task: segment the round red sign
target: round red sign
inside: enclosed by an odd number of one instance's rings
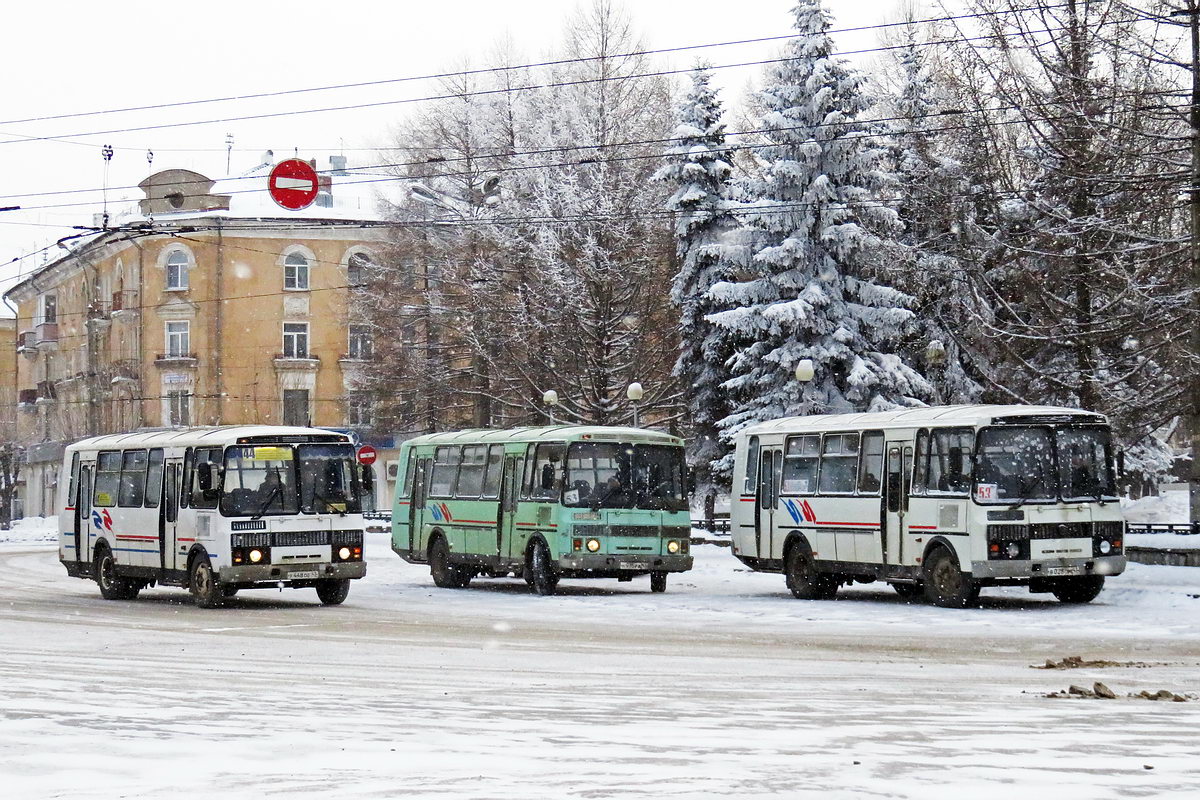
[[[359,462],[365,465],[370,465],[375,463],[378,454],[376,449],[369,445],[362,445],[357,452],[357,457]]]
[[[278,205],[290,210],[300,210],[314,203],[318,193],[318,176],[312,165],[301,159],[294,158],[282,161],[275,165],[268,178],[268,189],[271,197]]]

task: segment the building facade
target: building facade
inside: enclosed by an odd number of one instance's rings
[[[17,308],[15,327],[15,440],[25,448],[24,514],[53,514],[60,458],[65,444],[85,436],[157,427],[233,424],[290,424],[352,429],[371,439],[370,405],[355,393],[355,376],[369,365],[375,347],[368,327],[355,323],[348,289],[379,262],[381,236],[372,198],[365,197],[336,160],[322,175],[317,203],[300,213],[273,205],[265,191],[269,161],[246,175],[216,182],[188,170],[166,170],[146,178],[137,210],[115,218],[110,229],[88,238],[11,289],[5,297]]]

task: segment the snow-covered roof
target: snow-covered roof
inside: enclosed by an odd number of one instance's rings
[[[562,425],[541,427],[520,427],[509,429],[472,429],[460,431],[429,434],[410,439],[405,443],[410,445],[525,442],[549,441],[558,442],[568,440],[594,439],[601,441],[644,441],[674,444],[683,444],[681,439],[662,432],[638,428],[597,426]]]
[[[340,437],[349,443],[351,437],[329,430],[304,427],[259,425],[231,425],[158,430],[104,435],[87,438],[74,443],[66,448],[67,452],[90,449],[111,449],[157,447],[219,446],[237,443],[240,438],[294,437],[307,436]]]
[[[902,408],[884,412],[802,416],[781,418],[746,427],[739,432],[739,436],[803,431],[856,430],[879,428],[961,425],[968,426],[987,424],[998,418],[1025,417],[1060,417],[1066,415],[1077,416],[1092,422],[1106,422],[1104,415],[1063,407],[1023,405],[975,405],[936,406],[913,408]]]

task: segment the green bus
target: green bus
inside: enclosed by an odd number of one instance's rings
[[[433,433],[412,439],[402,444],[392,519],[392,548],[408,562],[429,565],[434,584],[444,588],[465,588],[474,577],[523,577],[537,595],[553,595],[560,578],[615,578],[623,582],[648,573],[652,592],[665,592],[667,574],[691,569],[690,524],[683,440],[664,433],[634,428],[571,426]]]

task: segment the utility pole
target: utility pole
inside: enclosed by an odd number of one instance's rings
[[[1191,454],[1189,489],[1190,501],[1190,521],[1195,531],[1200,531],[1200,0],[1187,0],[1186,12],[1189,16],[1191,51],[1192,92],[1190,113],[1191,135],[1191,163],[1189,192],[1190,202],[1190,278],[1191,297],[1190,308],[1191,354],[1194,360],[1189,371]]]

